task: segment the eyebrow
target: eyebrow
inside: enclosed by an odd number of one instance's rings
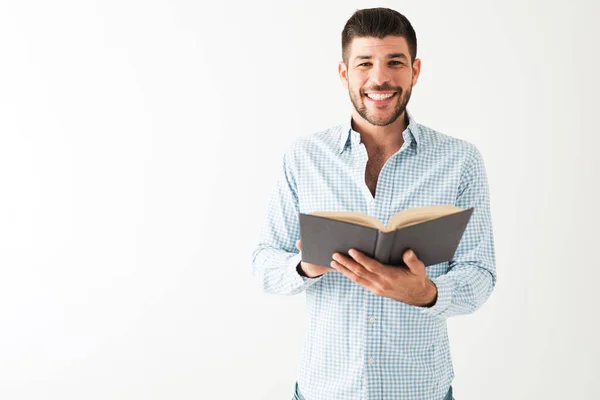
[[[401,53],[391,53],[387,55],[387,57],[388,59],[399,58],[403,59],[407,61],[408,61],[408,57],[405,54]],[[354,59],[357,60],[368,60],[372,59],[372,56],[370,55],[359,55]]]

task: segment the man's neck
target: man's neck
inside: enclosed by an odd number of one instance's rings
[[[408,125],[408,119],[406,111],[391,124],[386,126],[374,126],[364,119],[353,109],[351,128],[361,135],[361,141],[365,144],[366,148],[381,151],[388,154],[392,154],[398,151],[404,142],[402,134]]]

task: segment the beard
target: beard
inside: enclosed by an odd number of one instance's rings
[[[356,92],[349,85],[349,92],[351,101],[354,107],[360,116],[373,125],[378,126],[386,126],[391,124],[394,122],[403,114],[410,99],[412,90],[412,85],[405,91],[400,87],[393,87],[389,85],[383,85],[381,86],[374,86],[367,88],[363,88]],[[365,91],[394,91],[397,93],[393,96],[399,98],[396,102],[395,106],[392,110],[388,111],[383,115],[378,117],[369,112],[365,104],[364,97],[366,96]],[[387,108],[392,108],[390,104]]]

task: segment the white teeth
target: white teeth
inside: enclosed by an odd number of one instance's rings
[[[367,96],[372,99],[375,100],[383,100],[392,97],[394,93],[387,94],[369,93],[368,92]]]

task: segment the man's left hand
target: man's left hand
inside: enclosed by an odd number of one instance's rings
[[[425,267],[422,261],[418,259],[414,251],[408,249],[403,255],[403,259],[407,267],[394,266],[383,264],[354,249],[349,249],[350,258],[338,253],[333,254],[332,267],[347,277],[375,294],[416,306],[427,307],[434,305],[437,299],[437,286],[427,277]]]

